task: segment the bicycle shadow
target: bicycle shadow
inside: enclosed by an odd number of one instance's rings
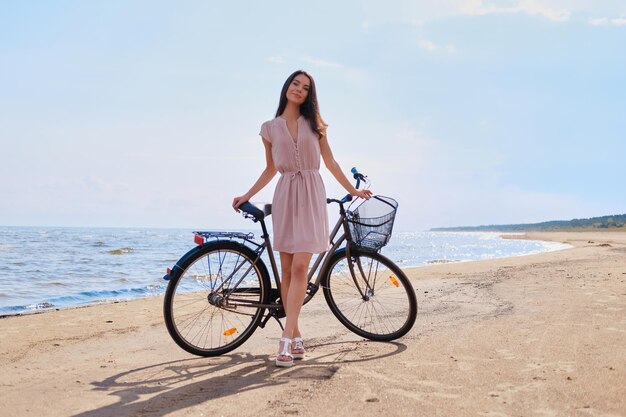
[[[193,358],[160,363],[120,373],[100,381],[92,382],[93,390],[106,392],[110,395],[119,397],[115,403],[74,415],[74,417],[132,416],[139,415],[162,416],[215,399],[229,396],[261,388],[286,384],[295,379],[312,379],[319,380],[330,379],[342,364],[364,362],[396,355],[406,350],[406,345],[395,342],[371,342],[366,343],[378,343],[390,347],[392,351],[386,353],[351,359],[350,354],[357,353],[358,347],[362,342],[336,342],[309,346],[312,351],[324,347],[339,345],[338,351],[321,354],[301,362],[293,368],[276,368],[270,355],[252,355],[248,353],[235,353],[213,358]]]

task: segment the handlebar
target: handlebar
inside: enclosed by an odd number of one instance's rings
[[[354,188],[358,189],[360,185],[361,180],[366,181],[366,176],[358,172],[357,168],[355,167],[354,166],[351,170],[351,174],[352,173],[354,178],[357,182],[356,183],[356,187]]]
[[[352,201],[353,198],[352,195],[348,194],[345,196],[340,200],[329,198],[327,198],[327,204],[334,203],[344,204],[348,202]]]
[[[367,182],[367,176],[364,175],[358,172],[357,167],[352,167],[351,172],[355,180],[356,180],[356,184],[355,188],[358,190],[361,184],[361,181]],[[348,194],[340,200],[335,199],[327,198],[327,203],[335,203],[344,204],[348,202],[352,201],[353,197],[351,194]]]

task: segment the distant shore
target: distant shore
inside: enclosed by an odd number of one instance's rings
[[[0,318],[0,406],[6,415],[33,416],[176,416],[321,415],[389,415],[393,416],[422,415],[626,416],[626,233],[592,232],[531,232],[513,237],[569,243],[572,249],[484,261],[450,263],[406,269],[418,295],[419,310],[417,324],[407,336],[393,343],[367,342],[348,331],[333,317],[321,296],[304,308],[301,325],[308,348],[308,358],[291,369],[276,369],[271,361],[281,332],[275,321],[258,330],[248,342],[232,353],[218,358],[196,358],[180,350],[166,333],[161,313],[162,297]]]
[[[546,221],[538,223],[489,225],[435,228],[430,231],[476,231],[515,232],[522,231],[545,232],[563,232],[568,231],[581,232],[611,231],[626,232],[626,214],[616,214],[597,217],[566,220],[562,220]]]

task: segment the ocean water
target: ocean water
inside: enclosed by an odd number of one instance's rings
[[[167,282],[162,279],[166,268],[170,267],[186,252],[194,247],[192,229],[100,228],[56,228],[0,227],[0,315],[15,314],[31,311],[77,306],[117,300],[133,299],[157,295],[164,292]],[[397,262],[401,267],[416,266],[437,263],[489,259],[563,249],[566,245],[550,242],[502,239],[495,233],[409,232],[396,232],[382,253]],[[254,231],[258,241],[260,232]]]

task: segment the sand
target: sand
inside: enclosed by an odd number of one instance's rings
[[[258,331],[240,349],[219,358],[197,358],[182,351],[168,336],[161,314],[162,298],[95,306],[0,319],[0,416],[187,416],[316,415],[531,416],[626,416],[626,233],[528,233],[528,238],[569,242],[573,248],[555,252],[487,261],[446,264],[406,270],[418,294],[419,312],[415,327],[407,336],[393,343],[368,342],[344,329],[331,314],[320,294],[303,309],[302,321],[308,347],[308,359],[289,369],[274,368],[272,355],[278,343],[279,327],[274,321]]]

